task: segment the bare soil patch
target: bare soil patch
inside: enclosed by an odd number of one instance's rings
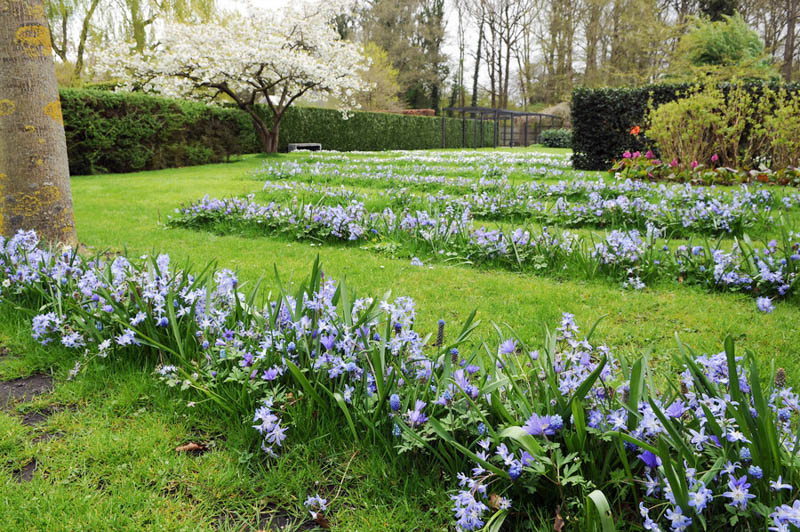
[[[42,374],[36,374],[28,377],[6,381],[0,381],[0,408],[5,408],[11,403],[20,400],[29,400],[38,395],[52,391],[53,387],[53,381],[52,377]]]
[[[12,471],[12,476],[16,481],[20,483],[25,482],[30,482],[37,467],[37,461],[34,459],[28,463],[18,470]]]

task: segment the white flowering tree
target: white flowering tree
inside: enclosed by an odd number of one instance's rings
[[[336,16],[347,11],[346,2],[334,0],[317,3],[296,2],[278,13],[252,9],[247,15],[235,14],[227,16],[223,21],[193,25],[173,23],[165,25],[160,43],[154,50],[139,54],[131,53],[131,45],[124,43],[101,54],[98,63],[98,70],[118,80],[128,89],[135,88],[168,96],[212,101],[226,95],[251,116],[264,151],[270,153],[277,151],[280,123],[286,109],[301,97],[317,98],[330,97],[340,103],[343,113],[357,106],[355,99],[358,92],[367,89],[360,75],[368,66],[359,45],[341,40],[334,26]],[[272,113],[262,114],[256,106],[262,102]]]

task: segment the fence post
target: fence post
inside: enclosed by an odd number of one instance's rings
[[[442,149],[446,148],[446,113],[447,112],[443,111],[441,120],[442,126]]]
[[[478,130],[477,113],[473,111],[473,122],[474,120],[473,129],[474,129],[473,136],[473,146],[476,150],[478,147],[477,143],[478,141]]]
[[[465,146],[466,144],[466,124],[465,119],[466,121],[466,115],[464,110],[461,111],[462,125],[462,150]]]
[[[529,132],[528,131],[529,128],[528,123],[529,117],[527,114],[525,117],[524,136],[524,140],[523,142],[525,147],[529,146],[528,141],[528,136]]]
[[[494,122],[493,147],[497,149],[498,141],[498,136],[499,132],[498,127],[499,115],[497,110],[495,110],[494,115]]]
[[[537,140],[536,138],[537,143],[541,142],[542,122],[542,117],[541,113],[538,117]]]

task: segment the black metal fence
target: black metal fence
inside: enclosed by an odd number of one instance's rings
[[[442,148],[452,143],[452,139],[447,143],[447,131],[452,129],[447,127],[447,119],[462,121],[461,136],[461,147],[473,147],[490,145],[494,147],[503,146],[507,147],[526,146],[540,142],[541,132],[546,129],[562,127],[563,119],[557,116],[548,114],[481,107],[449,107],[442,110],[441,118],[442,124]],[[487,143],[485,138],[487,134],[492,135],[493,139]],[[487,123],[491,123],[494,127],[486,127]]]

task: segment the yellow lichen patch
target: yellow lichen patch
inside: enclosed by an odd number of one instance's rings
[[[45,143],[45,139],[43,138],[38,138],[37,141],[39,144],[43,144]]]
[[[24,194],[17,198],[15,203],[11,211],[14,215],[33,216],[40,212],[41,206],[41,200],[34,195],[30,194]]]
[[[50,185],[51,186],[45,186],[39,189],[37,193],[41,200],[45,204],[51,204],[61,199],[61,192],[58,187]]]
[[[39,158],[36,158],[35,161],[34,161],[37,166],[42,166],[44,162],[43,159]]]
[[[57,122],[63,125],[63,116],[62,111],[59,99],[54,101],[50,102],[44,106],[44,110],[45,114]]]
[[[33,18],[43,18],[45,15],[45,9],[44,5],[27,5],[26,7],[28,15]]]
[[[40,24],[21,25],[17,30],[15,36],[15,43],[30,57],[35,58],[41,56],[50,56],[52,53],[50,35],[48,28]]]
[[[27,132],[35,132],[36,130],[35,126],[29,124],[24,126],[24,131]]]
[[[8,99],[0,99],[0,117],[5,116],[9,116],[15,112],[16,106],[14,102]]]
[[[7,178],[7,175],[3,173],[0,173],[0,181],[5,180],[3,179]]]

